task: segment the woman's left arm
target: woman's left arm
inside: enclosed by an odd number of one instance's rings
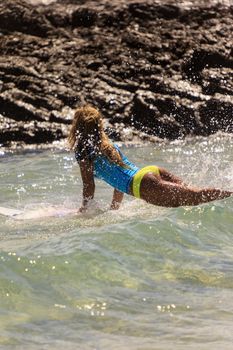
[[[87,210],[87,206],[90,200],[94,198],[95,187],[94,176],[93,163],[92,161],[88,161],[84,160],[86,161],[82,161],[79,163],[80,167],[81,175],[83,183],[83,196],[82,205],[79,210],[80,212],[84,212]]]
[[[124,193],[123,193],[116,189],[114,189],[112,201],[110,208],[111,210],[115,210],[119,209],[119,208],[124,196]]]

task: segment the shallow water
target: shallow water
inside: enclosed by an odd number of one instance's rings
[[[127,197],[121,209],[115,212],[107,211],[113,190],[97,180],[96,201],[87,215],[67,215],[40,217],[41,213],[48,214],[55,208],[59,211],[77,208],[81,199],[81,185],[78,167],[71,153],[50,150],[38,152],[34,151],[0,155],[0,206],[23,210],[20,218],[0,216],[0,296],[0,348],[15,349],[160,349],[232,349],[233,337],[232,329],[233,313],[233,198],[196,207],[169,209],[154,207]],[[207,139],[203,138],[196,141],[177,142],[161,145],[123,148],[124,152],[140,166],[154,164],[166,167],[189,182],[203,186],[214,186],[233,190],[233,137],[221,135]],[[30,219],[36,212],[39,217]]]

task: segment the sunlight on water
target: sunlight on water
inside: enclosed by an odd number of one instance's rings
[[[1,154],[0,171],[1,200],[0,206],[18,210],[11,217],[0,216],[1,247],[0,256],[0,343],[3,348],[48,349],[191,349],[197,348],[231,349],[233,339],[232,332],[233,304],[233,270],[232,266],[233,246],[233,198],[200,206],[171,209],[155,207],[138,200],[126,197],[120,211],[108,211],[112,190],[100,181],[96,182],[96,197],[87,214],[78,214],[77,209],[80,203],[82,187],[79,170],[71,153],[50,150],[41,152],[26,152],[11,154]],[[214,186],[233,190],[233,138],[228,135],[219,135],[214,137],[161,144],[124,148],[125,153],[140,166],[155,164],[165,167],[183,178],[187,182],[202,186]]]

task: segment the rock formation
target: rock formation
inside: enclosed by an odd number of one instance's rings
[[[177,139],[190,135],[207,135],[220,131],[233,133],[233,34],[233,6],[217,5],[211,1],[187,7],[184,2],[169,1],[133,0],[110,1],[104,0],[59,0],[48,5],[35,5],[25,0],[4,0],[0,4],[0,145],[7,146],[22,144],[46,144],[66,137],[73,109],[81,103],[90,103],[99,107],[108,120],[109,131],[115,139],[131,138],[139,132],[144,131],[142,135],[152,135],[159,138]],[[124,127],[132,127],[134,131],[127,134]],[[115,126],[114,131],[110,127]]]

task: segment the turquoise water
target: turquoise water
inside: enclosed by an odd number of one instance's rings
[[[0,206],[23,210],[21,216],[11,217],[0,216],[0,349],[144,349],[232,349],[233,333],[233,198],[200,206],[170,209],[154,207],[128,197],[119,211],[108,211],[112,190],[105,184],[97,181],[95,202],[87,215],[63,215],[64,210],[78,208],[81,198],[81,185],[79,171],[72,154],[59,150],[47,150],[10,153],[2,153],[0,160]],[[233,190],[233,137],[221,135],[212,138],[158,145],[146,145],[138,147],[122,147],[125,153],[140,166],[151,164],[163,166],[181,176],[188,182],[203,186],[214,186]],[[49,217],[54,207],[61,215]]]

